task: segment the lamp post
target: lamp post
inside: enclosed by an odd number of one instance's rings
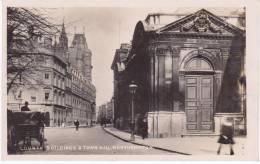
[[[133,83],[129,85],[129,89],[131,94],[132,99],[131,100],[131,136],[130,140],[134,141],[135,140],[134,133],[134,126],[135,122],[134,117],[134,95],[136,91],[137,87],[137,85],[132,82]]]
[[[247,113],[246,110],[245,102],[246,100],[246,77],[244,74],[240,77],[239,81],[241,86],[241,109],[243,113],[244,117],[244,132],[246,136],[247,133],[247,120],[246,116],[247,118],[246,113]]]
[[[96,103],[94,101],[91,105],[91,128],[93,125],[92,121],[93,123],[93,114],[95,113]]]

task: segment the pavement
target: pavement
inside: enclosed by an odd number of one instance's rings
[[[149,147],[138,145],[123,141],[107,133],[99,126],[92,127],[80,127],[78,131],[75,130],[75,128],[61,127],[45,128],[46,148],[46,152],[39,149],[34,150],[30,148],[26,150],[16,153],[22,155],[100,155],[98,154],[105,155],[152,155],[150,154],[157,155],[177,155],[179,154],[164,151],[155,149]],[[33,140],[32,145],[35,146],[39,146],[39,143]]]
[[[53,126],[45,127],[45,129],[49,129],[58,128],[77,128],[73,125],[69,125],[65,126]],[[93,126],[87,125],[79,125],[79,128],[90,128],[95,126],[94,124]]]
[[[133,141],[130,140],[130,136],[131,134],[127,132],[119,130],[111,126],[109,127],[104,127],[103,129],[108,133],[122,140],[138,145],[146,146],[161,150],[167,151],[179,154],[188,155],[217,155],[217,151],[219,144],[217,143],[218,137],[219,136],[189,136],[185,137],[163,138],[148,138],[142,139],[141,136],[135,135],[135,140]],[[235,144],[233,146],[233,150],[234,148],[235,155],[245,155],[245,147],[246,137],[234,137]],[[223,145],[221,151],[220,155],[229,155],[230,151],[229,152],[230,149],[229,145]]]

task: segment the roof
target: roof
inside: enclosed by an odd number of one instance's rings
[[[143,24],[145,31],[154,31],[168,24],[176,21],[187,16],[188,15],[192,14],[200,10],[200,8],[179,8],[173,13],[167,13],[163,12],[151,13],[148,14],[145,20],[141,21]],[[219,17],[223,19],[229,23],[239,28],[243,29],[246,27],[242,27],[239,23],[239,19],[245,19],[245,9],[243,8],[205,8],[206,11],[213,13]]]
[[[120,49],[116,49],[115,55],[112,63],[111,68],[113,70],[116,63],[120,62],[120,63],[122,62],[123,63],[127,60],[128,54],[131,48],[131,45],[128,43],[122,43],[120,47]]]
[[[87,45],[85,34],[74,34],[73,40],[71,44],[72,48],[73,47],[76,45],[81,45],[79,44],[84,45],[85,45],[87,49],[88,46]]]
[[[147,18],[143,21],[139,21],[136,25],[133,37],[132,48],[127,60],[127,66],[136,55],[135,52],[145,43],[147,38],[145,34],[152,34],[159,35],[163,34],[182,35],[186,34],[191,36],[202,37],[200,36],[221,37],[227,37],[244,36],[245,32],[245,9],[239,10],[231,10],[228,12],[217,12],[219,13],[226,14],[221,16],[216,15],[205,9],[196,10],[196,12],[193,12],[195,9],[191,11],[189,9],[190,14],[183,12],[186,14],[181,14],[177,12],[173,14],[171,13],[154,13],[148,14]],[[235,19],[236,21],[232,20],[231,24],[229,19]],[[238,25],[241,24],[241,26]]]
[[[222,33],[220,34],[226,33],[226,34],[230,33],[243,34],[244,32],[243,30],[220,17],[204,9],[201,9],[201,10],[186,16],[165,26],[160,28],[161,29],[157,29],[157,32],[167,31],[168,30],[173,31],[179,29],[177,30],[186,31],[193,31],[189,29],[195,28],[197,32],[202,32],[211,31],[214,33]]]

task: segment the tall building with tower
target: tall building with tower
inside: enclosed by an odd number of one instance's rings
[[[69,57],[69,59],[71,63],[72,66],[76,68],[76,70],[89,80],[92,81],[92,66],[91,59],[92,53],[90,49],[88,47],[86,39],[84,32],[83,34],[75,34],[71,45],[69,48],[69,54],[71,54]]]
[[[52,38],[44,37],[45,38],[37,37],[33,38],[34,50],[28,50],[28,55],[34,55],[35,68],[31,72],[29,82],[20,80],[16,87],[11,89],[8,98],[7,108],[12,111],[20,111],[21,107],[25,101],[29,102],[29,107],[31,111],[36,111],[45,112],[47,116],[46,126],[62,126],[73,125],[73,121],[77,119],[81,125],[90,125],[93,119],[93,113],[95,113],[96,90],[91,81],[91,52],[87,46],[86,39],[84,34],[75,34],[71,47],[68,46],[68,38],[66,32],[64,23],[63,22],[58,41],[53,42]]]

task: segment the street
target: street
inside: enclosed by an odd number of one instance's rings
[[[209,159],[208,155],[217,155],[253,157],[257,160],[257,148],[255,143],[259,137],[257,134],[249,135],[251,127],[249,123],[253,121],[253,125],[257,125],[257,117],[253,118],[258,110],[256,103],[251,103],[251,98],[255,98],[254,94],[248,98],[247,84],[248,78],[246,69],[247,45],[246,7],[239,5],[235,7],[189,7],[177,7],[173,4],[161,7],[155,4],[146,6],[126,7],[116,7],[100,3],[97,7],[86,5],[61,7],[65,4],[46,7],[29,7],[33,4],[22,5],[4,5],[5,12],[6,54],[5,93],[3,101],[4,109],[4,143],[8,155],[20,155],[27,158],[31,155],[37,160],[37,155],[87,155],[88,159],[92,155],[97,155],[101,159],[102,155],[133,155],[159,155],[171,155],[175,158],[179,155],[201,155]]]
[[[81,155],[85,154],[85,155],[89,154],[93,155],[97,154],[120,155],[129,155],[156,154],[173,155],[176,153],[172,153],[142,146],[135,145],[121,140],[107,133],[99,126],[97,126],[90,128],[80,128],[79,131],[76,131],[75,128],[45,128],[45,137],[47,140],[46,145],[47,151],[37,150],[24,151],[17,154],[32,154],[39,155],[43,154],[52,155],[65,155],[69,154]]]

